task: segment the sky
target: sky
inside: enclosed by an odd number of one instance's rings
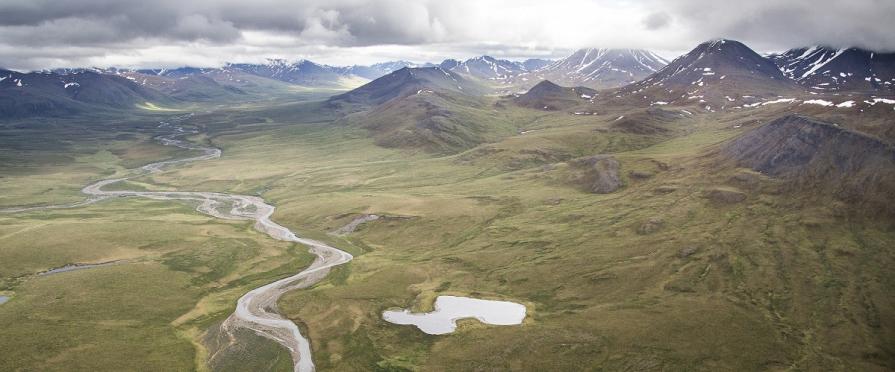
[[[485,54],[507,59],[560,58],[585,47],[650,49],[668,58],[684,53],[706,39],[725,38],[740,40],[759,52],[780,51],[795,47],[819,44],[837,47],[858,46],[881,51],[895,51],[895,0],[776,0],[721,1],[697,0],[231,0],[0,0],[0,67],[27,70],[67,67],[214,67],[229,62],[259,63],[268,58],[305,59],[332,65],[368,64],[398,59],[416,62],[438,62],[447,58],[463,59]]]

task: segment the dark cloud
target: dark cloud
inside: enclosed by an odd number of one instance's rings
[[[231,42],[238,39],[240,29],[282,32],[302,36],[309,42],[326,42],[333,45],[348,46],[382,44],[416,44],[434,41],[445,34],[431,11],[441,7],[426,1],[398,0],[367,1],[347,0],[314,1],[261,0],[248,2],[242,1],[100,0],[58,1],[48,0],[0,1],[0,33],[7,42],[47,45],[55,44],[124,42],[140,38],[151,38],[166,41],[183,41],[206,40],[216,42]]]
[[[741,40],[756,48],[773,49],[785,49],[793,47],[820,44],[836,47],[858,46],[883,51],[895,51],[895,1],[886,0],[852,0],[848,1],[826,0],[757,0],[732,2],[721,5],[703,0],[683,0],[662,3],[688,31],[690,35],[703,38],[724,37]]]
[[[644,18],[643,23],[645,27],[649,30],[656,30],[664,28],[668,26],[671,21],[671,16],[664,12],[656,12],[651,14]]]
[[[357,49],[373,59],[377,49],[395,51],[391,46],[413,47],[416,52],[406,57],[442,55],[431,51],[473,53],[485,48],[495,54],[516,55],[530,51],[532,56],[551,55],[577,47],[627,47],[681,52],[708,38],[723,37],[738,39],[759,50],[777,50],[812,44],[839,46],[855,45],[882,50],[895,50],[895,0],[815,0],[718,2],[706,0],[644,1],[600,0],[269,0],[0,0],[0,66],[29,69],[47,67],[47,63],[72,65],[86,63],[216,63],[237,58],[249,59],[275,55],[288,57],[349,56]],[[381,52],[380,58],[392,57],[391,52]]]

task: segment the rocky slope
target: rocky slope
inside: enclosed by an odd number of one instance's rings
[[[839,198],[857,203],[867,203],[893,211],[892,204],[895,200],[895,150],[892,145],[858,132],[847,130],[836,125],[801,116],[789,115],[772,121],[737,138],[723,147],[721,153],[741,166],[750,168],[773,177],[789,180],[802,190],[819,190],[831,192]]]

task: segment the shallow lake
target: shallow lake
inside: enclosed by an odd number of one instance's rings
[[[4,296],[0,295],[0,304],[2,304],[8,301],[9,299],[9,297],[8,296]]]
[[[428,334],[437,335],[452,333],[456,328],[456,321],[465,318],[474,318],[484,323],[494,325],[517,325],[522,323],[526,314],[526,309],[524,305],[512,302],[475,299],[466,297],[448,296],[440,296],[435,300],[434,311],[427,313],[412,313],[407,309],[399,311],[391,310],[383,312],[383,319],[391,323],[403,325],[413,325]]]

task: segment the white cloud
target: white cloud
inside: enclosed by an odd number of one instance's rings
[[[829,0],[758,1],[723,3],[701,0],[660,1],[656,0],[305,0],[255,0],[250,3],[239,0],[82,0],[61,2],[50,0],[0,0],[0,66],[24,69],[70,66],[125,64],[132,67],[195,65],[219,65],[228,61],[260,61],[267,57],[304,58],[331,64],[368,63],[397,58],[433,62],[447,57],[462,58],[485,53],[506,57],[558,57],[580,47],[648,48],[667,56],[686,51],[705,39],[720,37],[736,38],[760,50],[777,50],[809,44],[857,45],[895,50],[895,40],[889,36],[895,31],[895,2],[864,0],[841,2]]]

